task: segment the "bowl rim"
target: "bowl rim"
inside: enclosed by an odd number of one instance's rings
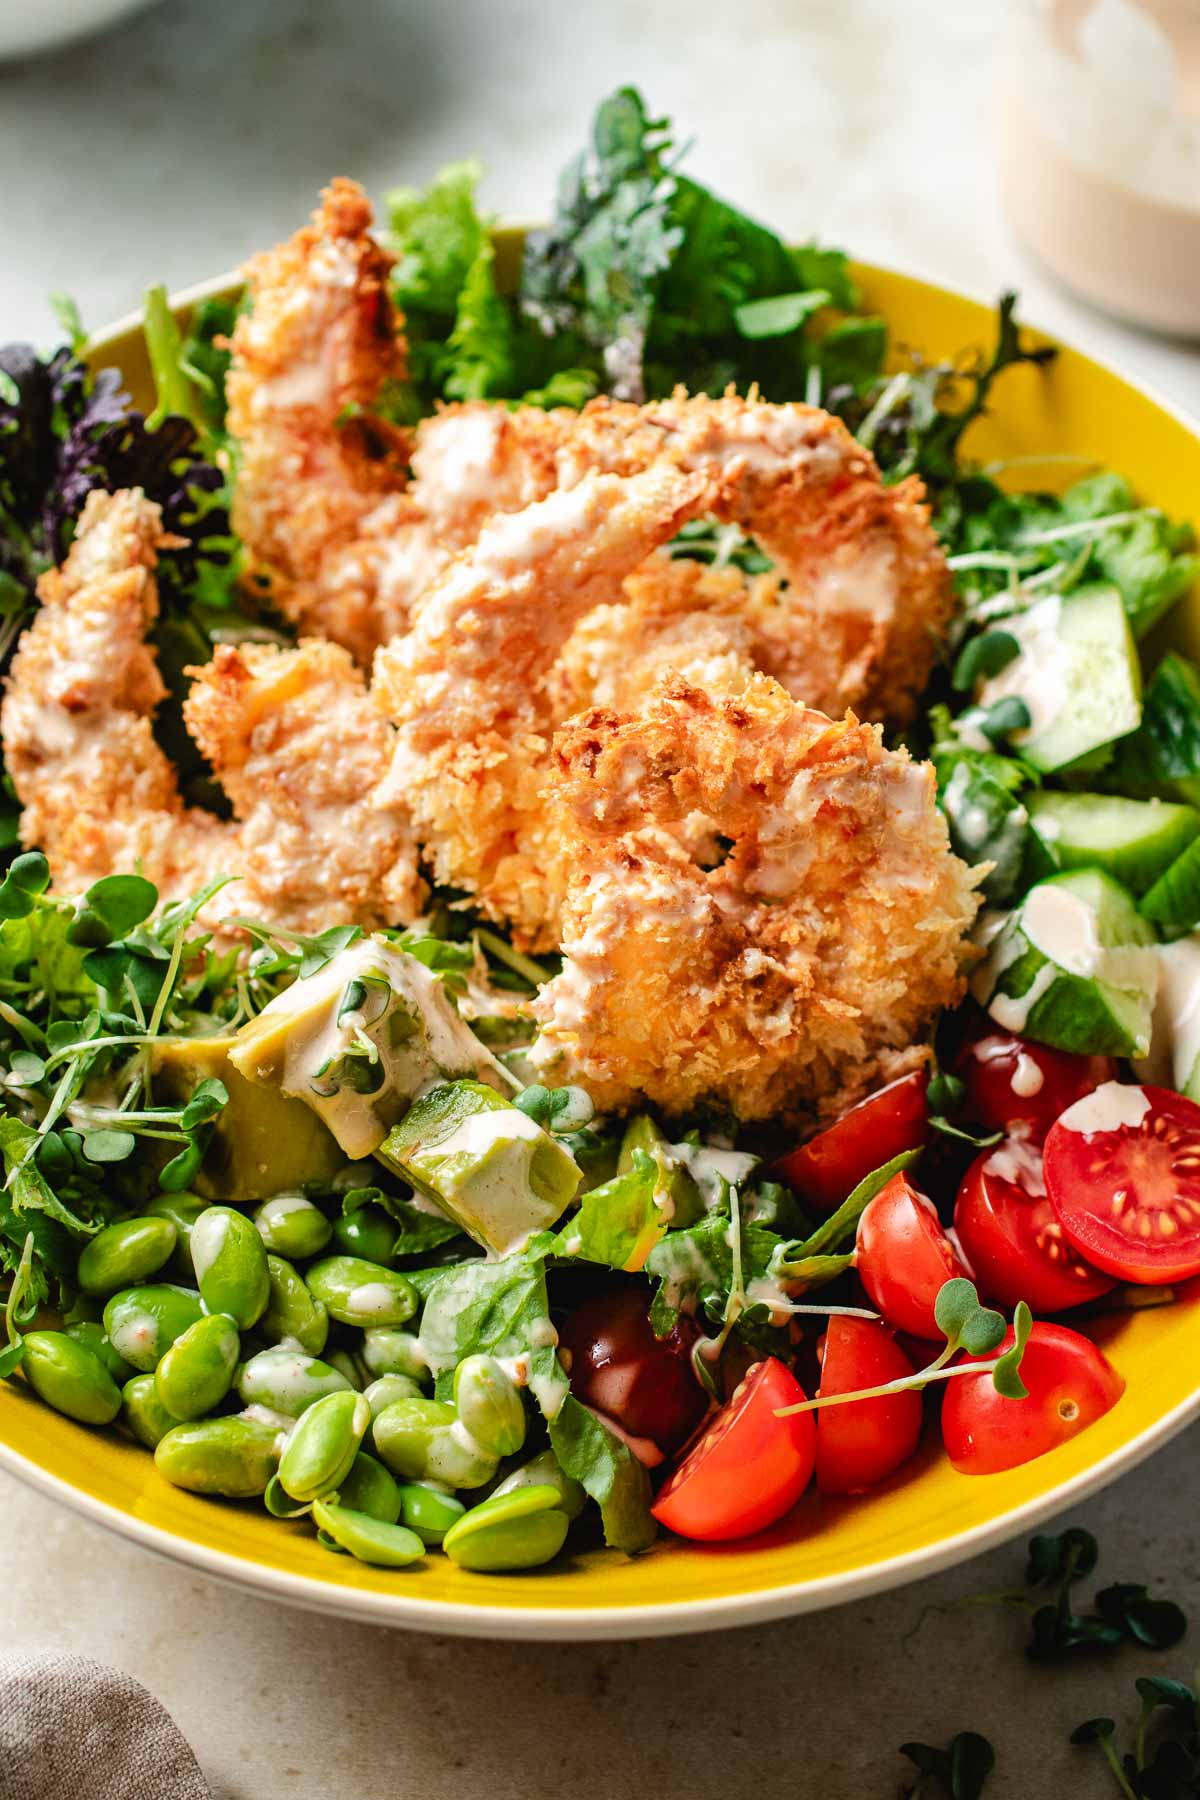
[[[397,1591],[381,1592],[322,1581],[195,1542],[78,1489],[67,1478],[31,1462],[0,1438],[0,1469],[100,1526],[152,1552],[225,1582],[311,1611],[378,1625],[497,1640],[598,1641],[656,1637],[722,1630],[820,1611],[921,1579],[1013,1539],[1045,1519],[1086,1498],[1139,1465],[1200,1416],[1200,1384],[1193,1393],[1099,1461],[997,1517],[956,1532],[924,1548],[908,1551],[837,1574],[740,1593],[652,1603],[512,1608],[470,1601],[423,1600]],[[1065,347],[1093,368],[1123,381],[1191,434],[1200,437],[1200,421],[1156,386],[1113,362],[1083,350],[1033,323],[1027,327],[1040,337]],[[854,262],[865,275],[892,278],[991,310],[995,302],[977,293],[890,265]],[[176,312],[233,289],[245,276],[234,269],[171,293],[169,304]],[[89,336],[82,353],[90,359],[142,325],[142,313],[134,310]],[[524,232],[524,225],[507,221],[493,235],[508,238]]]

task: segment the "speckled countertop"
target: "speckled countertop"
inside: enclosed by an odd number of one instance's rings
[[[697,138],[694,171],[795,236],[822,235],[868,257],[989,294],[1016,280],[1028,315],[1145,378],[1200,415],[1200,355],[1133,334],[1068,301],[1019,255],[997,212],[989,165],[989,68],[1002,0],[745,0],[723,13],[674,0],[540,3],[530,0],[170,0],[112,35],[45,61],[0,70],[0,337],[52,338],[46,292],[68,289],[95,326],[132,307],[151,279],[179,286],[221,270],[292,229],[332,172],[354,173],[376,193],[471,151],[487,161],[489,204],[516,219],[544,213],[555,172],[598,96],[628,78]],[[191,1740],[220,1800],[360,1800],[380,1792],[414,1800],[533,1800],[560,1793],[605,1800],[750,1800],[766,1791],[797,1800],[873,1800],[894,1794],[904,1769],[894,1747],[907,1737],[943,1742],[962,1727],[985,1731],[1001,1755],[987,1800],[1097,1800],[1113,1791],[1099,1765],[1064,1741],[1080,1717],[1126,1709],[1133,1677],[1152,1664],[1134,1653],[1062,1674],[1033,1671],[1019,1654],[1025,1623],[1009,1610],[937,1610],[961,1597],[1011,1586],[1021,1567],[1018,1545],[911,1588],[820,1617],[714,1637],[634,1646],[506,1646],[393,1634],[285,1610],[152,1558],[0,1478],[0,1639],[6,1652],[60,1645],[125,1666],[161,1696]],[[1102,1538],[1105,1579],[1166,1580],[1200,1612],[1193,1433],[1073,1515]],[[1188,1644],[1171,1662],[1181,1674],[1197,1656]]]

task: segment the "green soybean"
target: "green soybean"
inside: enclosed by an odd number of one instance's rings
[[[363,1391],[367,1384],[367,1374],[359,1358],[349,1350],[339,1347],[327,1355],[327,1361],[340,1372],[355,1391]]]
[[[425,1545],[417,1535],[401,1525],[385,1522],[337,1504],[317,1499],[313,1506],[313,1519],[337,1546],[363,1562],[385,1567],[405,1567],[424,1555]]]
[[[266,1311],[271,1294],[266,1248],[252,1220],[230,1207],[212,1206],[203,1213],[192,1228],[190,1246],[200,1295],[206,1312],[228,1314],[241,1330],[253,1326]]]
[[[428,1546],[440,1545],[446,1533],[465,1515],[466,1507],[457,1497],[421,1483],[409,1483],[400,1487],[400,1518],[403,1524],[418,1535]]]
[[[478,1445],[462,1427],[453,1405],[425,1398],[400,1400],[385,1408],[372,1423],[373,1442],[378,1455],[403,1482],[438,1481],[452,1488],[468,1489],[483,1486],[494,1477],[499,1460]]]
[[[362,1395],[347,1391],[326,1395],[307,1408],[291,1432],[280,1459],[278,1474],[281,1486],[294,1499],[304,1503],[336,1490],[349,1474],[370,1421],[370,1409]]]
[[[275,1469],[278,1432],[274,1427],[253,1419],[233,1416],[182,1423],[169,1430],[155,1448],[155,1461],[160,1473],[172,1484],[193,1492],[241,1499],[262,1495]]]
[[[245,1405],[261,1405],[292,1418],[298,1418],[316,1401],[332,1393],[350,1390],[350,1385],[340,1372],[326,1363],[299,1351],[279,1347],[261,1351],[245,1362],[237,1373],[237,1391]]]
[[[333,1256],[315,1263],[306,1271],[305,1280],[314,1296],[325,1306],[330,1316],[341,1323],[362,1327],[403,1325],[415,1314],[418,1304],[417,1293],[403,1275],[354,1256]]]
[[[146,1216],[119,1221],[104,1228],[86,1244],[78,1259],[77,1276],[81,1288],[88,1294],[106,1296],[143,1281],[163,1268],[176,1247],[177,1231],[171,1220]]]
[[[317,1255],[329,1244],[333,1231],[329,1221],[319,1207],[297,1190],[270,1195],[253,1214],[254,1222],[267,1250],[294,1261],[307,1259]]]
[[[268,1253],[267,1260],[269,1298],[267,1307],[258,1322],[258,1329],[264,1337],[286,1346],[294,1343],[308,1354],[316,1356],[324,1350],[330,1324],[325,1308],[314,1297],[296,1270],[280,1256]]]
[[[311,1510],[311,1503],[297,1503],[290,1498],[279,1482],[278,1474],[274,1473],[270,1478],[262,1495],[265,1508],[272,1517],[283,1519],[293,1519],[308,1514]]]
[[[159,1362],[154,1377],[158,1394],[163,1406],[180,1421],[197,1419],[211,1412],[225,1396],[232,1384],[240,1349],[240,1338],[236,1327],[226,1315],[216,1314],[199,1319],[174,1342]]]
[[[360,1449],[337,1492],[338,1503],[352,1510],[392,1524],[400,1521],[402,1509],[401,1489],[387,1469],[378,1460]]]
[[[371,1375],[376,1377],[391,1374],[405,1375],[419,1382],[425,1381],[429,1375],[429,1367],[418,1336],[408,1331],[394,1327],[374,1327],[364,1331],[360,1353],[362,1362]]]
[[[470,1436],[486,1450],[498,1458],[516,1454],[524,1444],[527,1427],[526,1417],[519,1390],[512,1378],[495,1357],[478,1354],[465,1358],[455,1369],[453,1388],[454,1403],[460,1420]]]
[[[151,1372],[176,1338],[203,1315],[199,1295],[193,1290],[171,1284],[153,1284],[131,1288],[111,1297],[104,1309],[104,1328],[117,1353],[137,1371]]]
[[[159,1397],[154,1374],[142,1373],[131,1377],[122,1387],[122,1411],[129,1430],[145,1447],[153,1451],[168,1431],[181,1422],[168,1411]]]
[[[188,1282],[194,1281],[194,1269],[190,1249],[191,1231],[196,1221],[209,1207],[211,1202],[194,1193],[185,1190],[177,1193],[160,1193],[153,1197],[143,1208],[144,1215],[169,1220],[176,1227],[177,1241],[169,1266]]]
[[[394,1265],[398,1231],[395,1221],[381,1207],[369,1205],[340,1216],[333,1222],[332,1233],[338,1249],[344,1254],[365,1260],[380,1266],[390,1267]]]
[[[55,1410],[77,1421],[89,1424],[108,1424],[117,1416],[121,1405],[120,1391],[104,1363],[84,1345],[59,1331],[47,1330],[28,1333],[24,1338],[24,1353],[21,1366],[29,1383],[41,1398]]]
[[[65,1335],[80,1343],[98,1357],[118,1385],[122,1385],[133,1375],[134,1371],[112,1344],[100,1323],[93,1321],[79,1321],[65,1328]]]
[[[551,1560],[562,1548],[570,1524],[566,1514],[559,1507],[557,1486],[551,1483],[526,1486],[503,1495],[495,1495],[470,1510],[446,1534],[441,1548],[460,1567],[481,1572],[510,1572],[539,1566]]]
[[[546,1449],[504,1477],[493,1490],[491,1497],[503,1495],[531,1485],[541,1486],[548,1484],[555,1486],[559,1494],[559,1507],[572,1522],[580,1516],[586,1504],[587,1494],[582,1485],[564,1472],[551,1449]]]
[[[399,1400],[422,1397],[420,1386],[410,1377],[402,1375],[386,1375],[378,1378],[362,1390],[368,1402],[373,1420],[387,1406]]]

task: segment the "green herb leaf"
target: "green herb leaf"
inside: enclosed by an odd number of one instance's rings
[[[798,330],[813,314],[832,303],[832,296],[826,289],[817,289],[770,296],[745,302],[734,308],[734,318],[738,329],[743,337],[751,339],[773,338],[787,335]]]
[[[993,1367],[992,1378],[996,1391],[1007,1398],[1019,1401],[1028,1397],[1028,1390],[1020,1377],[1020,1367],[1029,1338],[1033,1321],[1031,1312],[1025,1301],[1020,1301],[1015,1309],[1013,1322],[1014,1342],[1011,1348],[997,1359]]]

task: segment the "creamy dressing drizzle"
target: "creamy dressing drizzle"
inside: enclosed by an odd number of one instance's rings
[[[1108,1081],[1074,1104],[1061,1115],[1058,1124],[1060,1128],[1089,1136],[1097,1133],[1114,1131],[1123,1127],[1138,1128],[1151,1108],[1149,1098],[1142,1087]]]

